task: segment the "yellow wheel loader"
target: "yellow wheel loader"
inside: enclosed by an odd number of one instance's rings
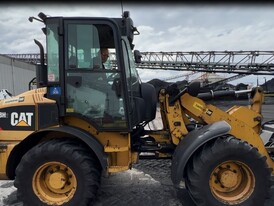
[[[202,100],[213,94],[199,94],[199,83],[194,82],[181,90],[174,84],[160,90],[158,97],[153,86],[140,80],[135,65],[141,61],[140,51],[134,50],[133,37],[139,33],[127,11],[121,18],[87,17],[50,17],[42,13],[37,14],[39,18],[30,16],[29,21],[38,20],[46,26],[41,29],[46,37],[46,53],[40,41],[34,40],[40,50],[41,60],[37,67],[36,88],[0,101],[0,178],[14,180],[18,198],[26,205],[37,206],[55,205],[80,206],[93,205],[100,183],[101,176],[130,169],[138,160],[141,154],[153,152],[152,158],[172,158],[171,179],[178,191],[185,186],[196,204],[210,206],[232,205],[243,206],[261,205],[267,197],[270,189],[274,165],[273,160],[273,131],[269,124],[262,124],[261,106],[263,101],[263,92],[259,86],[251,90],[252,103],[247,106],[235,106],[226,111],[220,109]],[[101,48],[106,48],[115,53],[115,57],[110,56],[109,60],[98,67],[92,60]],[[155,131],[146,129],[146,125],[155,119],[157,104],[159,104],[163,128]]]

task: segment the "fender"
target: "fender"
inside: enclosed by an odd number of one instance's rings
[[[15,147],[11,153],[8,160],[7,175],[12,180],[15,176],[15,169],[19,163],[21,159],[22,156],[30,149],[37,144],[38,144],[41,139],[49,132],[58,132],[66,134],[69,136],[73,136],[81,140],[94,152],[98,159],[104,171],[106,170],[108,164],[107,161],[107,155],[104,151],[103,147],[97,139],[85,131],[81,129],[75,127],[69,126],[62,126],[58,127],[54,127],[41,130],[37,132],[35,132],[30,135],[24,140],[19,144],[15,146]]]
[[[183,179],[185,167],[187,163],[190,158],[195,152],[200,147],[207,142],[213,139],[228,133],[230,131],[231,127],[227,122],[223,121],[219,121],[212,124],[207,125],[199,129],[195,130],[192,131],[185,136],[180,142],[176,148],[173,155],[172,159],[171,174],[171,178],[173,183],[175,187],[179,187],[179,185],[182,179]]]
[[[107,155],[104,151],[104,149],[103,147],[97,139],[90,134],[83,130],[75,127],[69,126],[60,126],[62,127],[54,128],[48,128],[47,131],[58,131],[72,135],[79,138],[80,139],[86,143],[93,151],[101,164],[103,170],[105,170],[106,169],[108,164],[107,161]]]

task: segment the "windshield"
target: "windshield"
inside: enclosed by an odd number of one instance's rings
[[[125,72],[127,81],[127,85],[129,93],[133,94],[136,96],[140,96],[140,80],[136,67],[132,50],[131,49],[127,38],[125,37],[122,38],[123,42],[123,51],[125,68]]]

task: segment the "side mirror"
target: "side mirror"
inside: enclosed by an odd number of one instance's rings
[[[139,50],[134,50],[134,55],[135,63],[141,63],[141,60],[142,56]]]

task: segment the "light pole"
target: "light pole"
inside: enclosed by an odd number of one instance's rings
[[[267,88],[266,77],[264,77],[265,83],[265,87],[266,93],[268,90]]]

